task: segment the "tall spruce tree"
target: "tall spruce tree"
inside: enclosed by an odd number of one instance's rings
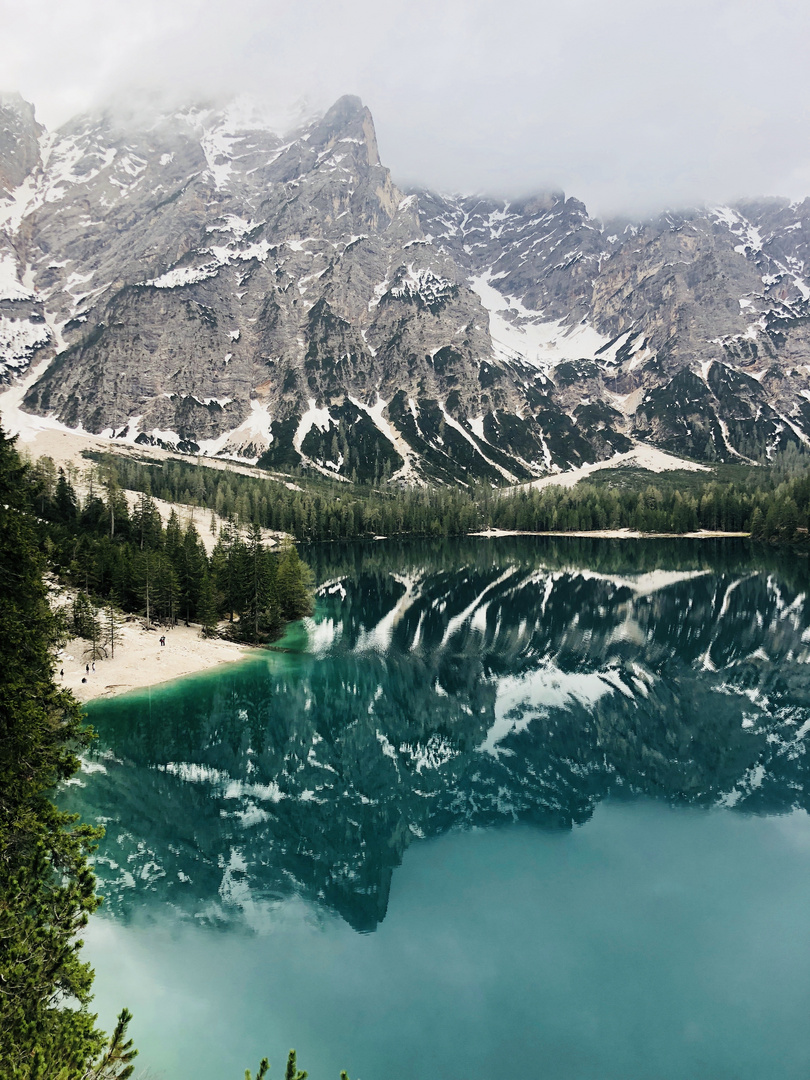
[[[207,560],[204,547],[194,524],[189,521],[175,563],[178,578],[180,611],[187,625],[198,617],[198,609],[203,577],[207,570]]]
[[[200,591],[199,608],[199,618],[201,626],[201,633],[204,638],[211,638],[217,636],[218,615],[214,589],[210,574],[206,570],[203,575]]]
[[[271,584],[267,553],[261,541],[261,529],[255,524],[249,528],[243,554],[243,579],[242,592],[244,599],[244,605],[240,614],[240,636],[245,640],[257,643],[267,635],[267,613],[272,599],[271,592]]]

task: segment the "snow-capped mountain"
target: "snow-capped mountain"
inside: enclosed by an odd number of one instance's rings
[[[275,131],[249,103],[80,117],[55,132],[46,132],[19,95],[0,97],[0,368],[4,381],[25,380],[24,409],[70,427],[195,452],[230,455],[278,468],[300,463],[341,477],[513,481],[612,457],[642,440],[684,455],[710,460],[759,460],[810,435],[810,276],[806,269],[810,204],[772,200],[665,215],[646,224],[600,223],[576,200],[553,192],[517,203],[399,190],[380,161],[371,114],[357,98],[342,97],[327,114],[285,134]]]

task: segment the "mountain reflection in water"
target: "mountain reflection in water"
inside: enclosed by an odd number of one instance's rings
[[[522,820],[547,829],[569,829],[588,820],[601,799],[641,795],[678,803],[772,814],[808,806],[806,741],[810,726],[810,614],[804,590],[806,561],[753,553],[742,543],[585,542],[513,538],[419,545],[390,543],[318,548],[307,554],[320,580],[316,618],[292,629],[279,650],[204,676],[91,707],[90,719],[100,734],[96,750],[62,800],[71,808],[107,826],[96,865],[107,908],[125,919],[145,901],[163,900],[200,919],[257,923],[274,904],[294,893],[337,912],[358,930],[371,931],[385,916],[392,874],[411,841],[455,829]]]

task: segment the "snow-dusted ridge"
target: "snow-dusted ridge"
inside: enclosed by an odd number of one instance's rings
[[[75,119],[57,132],[43,132],[25,103],[12,107],[18,161],[0,162],[15,182],[0,198],[0,379],[16,382],[42,357],[59,354],[58,363],[40,373],[17,404],[24,410],[70,426],[285,467],[297,463],[342,479],[371,480],[375,469],[398,482],[522,484],[557,475],[584,475],[604,462],[657,461],[653,467],[683,467],[691,459],[763,462],[792,446],[810,446],[810,404],[803,395],[810,358],[810,242],[804,204],[758,202],[679,213],[635,225],[597,222],[577,200],[555,191],[516,201],[399,190],[379,159],[372,118],[359,99],[346,97],[320,117],[273,118],[249,100],[157,110],[130,108]],[[340,453],[333,452],[330,434],[340,431]]]

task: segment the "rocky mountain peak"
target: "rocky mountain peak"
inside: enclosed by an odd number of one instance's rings
[[[35,120],[35,107],[15,92],[1,92],[0,97],[0,193],[9,194],[23,182],[41,161],[39,139],[45,129]]]
[[[316,122],[307,138],[308,144],[322,152],[326,152],[339,143],[347,144],[353,142],[362,149],[364,164],[370,166],[380,166],[380,161],[373,119],[369,109],[365,107],[359,97],[352,95],[344,95],[328,110],[320,121]]]
[[[25,408],[60,423],[121,439],[287,467],[298,465],[342,478],[514,482],[624,454],[640,441],[699,459],[761,461],[788,447],[810,445],[810,204],[768,199],[666,214],[644,223],[596,221],[578,199],[555,190],[512,200],[399,190],[380,161],[372,116],[358,97],[343,96],[324,115],[283,133],[246,102],[196,104],[173,110],[138,107],[78,118],[46,136],[19,95],[0,101],[0,379],[24,379]]]

